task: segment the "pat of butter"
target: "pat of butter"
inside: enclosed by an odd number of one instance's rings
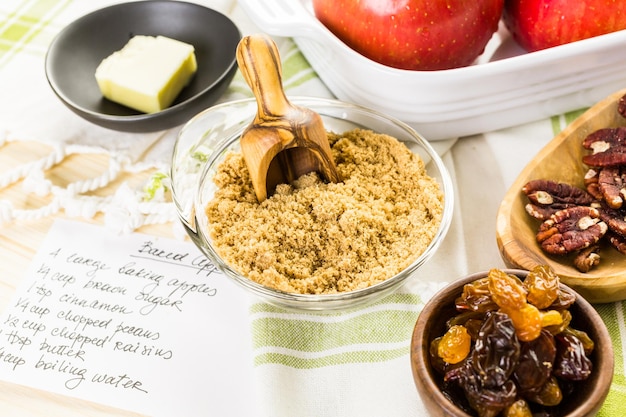
[[[97,68],[95,74],[96,80],[103,96],[110,100],[145,113],[154,113],[169,107],[181,91],[188,83],[197,70],[197,64],[193,46],[189,44],[162,36],[157,37],[137,35],[130,39],[124,47],[103,60]]]

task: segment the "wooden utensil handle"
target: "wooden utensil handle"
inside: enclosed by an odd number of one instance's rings
[[[270,118],[283,117],[288,113],[291,107],[282,87],[282,68],[279,53],[275,42],[268,36],[264,34],[257,34],[244,37],[240,42],[237,51],[237,58],[238,64],[244,78],[250,87],[257,100],[258,110],[257,117],[263,120]]]

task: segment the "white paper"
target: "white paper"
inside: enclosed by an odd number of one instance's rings
[[[7,381],[59,393],[153,416],[253,415],[253,380],[251,339],[248,318],[249,297],[217,270],[192,243],[140,234],[118,236],[101,227],[78,222],[56,221],[39,249],[13,299],[0,319],[0,378]]]

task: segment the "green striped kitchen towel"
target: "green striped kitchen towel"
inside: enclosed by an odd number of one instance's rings
[[[372,304],[348,312],[310,313],[282,309],[263,302],[253,304],[251,308],[251,321],[257,393],[263,416],[317,416],[424,416],[424,409],[413,382],[409,358],[410,339],[418,314],[425,302],[442,284],[417,283],[411,292],[400,290]]]

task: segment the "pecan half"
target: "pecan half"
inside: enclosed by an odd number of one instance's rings
[[[530,181],[523,186],[522,190],[531,202],[535,204],[561,209],[581,205],[588,205],[593,201],[593,197],[584,190],[566,183],[562,183],[550,180],[542,179],[537,179]]]
[[[591,168],[584,174],[584,182],[587,192],[597,200],[602,200],[603,196],[599,186],[599,173],[602,168],[596,169]]]
[[[536,237],[542,248],[547,252],[552,254],[561,255],[584,249],[598,242],[604,235],[608,228],[606,224],[600,220],[598,210],[592,207],[584,206],[577,206],[561,210],[553,214],[549,219],[544,221],[540,226]]]
[[[598,177],[598,186],[603,196],[603,198],[609,207],[616,209],[621,207],[626,196],[626,170],[619,166],[615,166],[613,167],[606,167],[600,170]]]
[[[579,251],[575,257],[573,262],[575,267],[581,272],[585,273],[589,271],[599,264],[601,258],[599,253],[600,247],[596,244],[588,247]]]
[[[582,157],[582,161],[587,165],[593,167],[598,167],[613,166],[622,164],[626,164],[626,126],[614,128],[606,128],[597,130],[587,136],[583,141],[582,146],[593,151],[593,153]]]
[[[546,220],[553,214],[561,209],[555,208],[550,207],[552,206],[543,206],[535,204],[529,203],[525,207],[526,212],[531,216],[537,219],[542,221]]]
[[[611,231],[609,231],[606,235],[609,242],[615,249],[621,253],[626,255],[626,237],[623,236],[618,234]]]
[[[614,209],[609,207],[605,205],[601,205],[598,209],[599,215],[601,220],[606,223],[609,229],[610,230],[623,236],[626,236],[626,209]]]
[[[614,128],[605,128],[599,129],[591,133],[583,140],[582,144],[585,149],[596,150],[600,151],[605,150],[611,146],[626,145],[626,125]]]
[[[585,164],[589,166],[597,167],[601,167],[614,166],[626,164],[626,146],[620,146],[616,147],[612,147],[603,152],[583,156],[582,159]]]

